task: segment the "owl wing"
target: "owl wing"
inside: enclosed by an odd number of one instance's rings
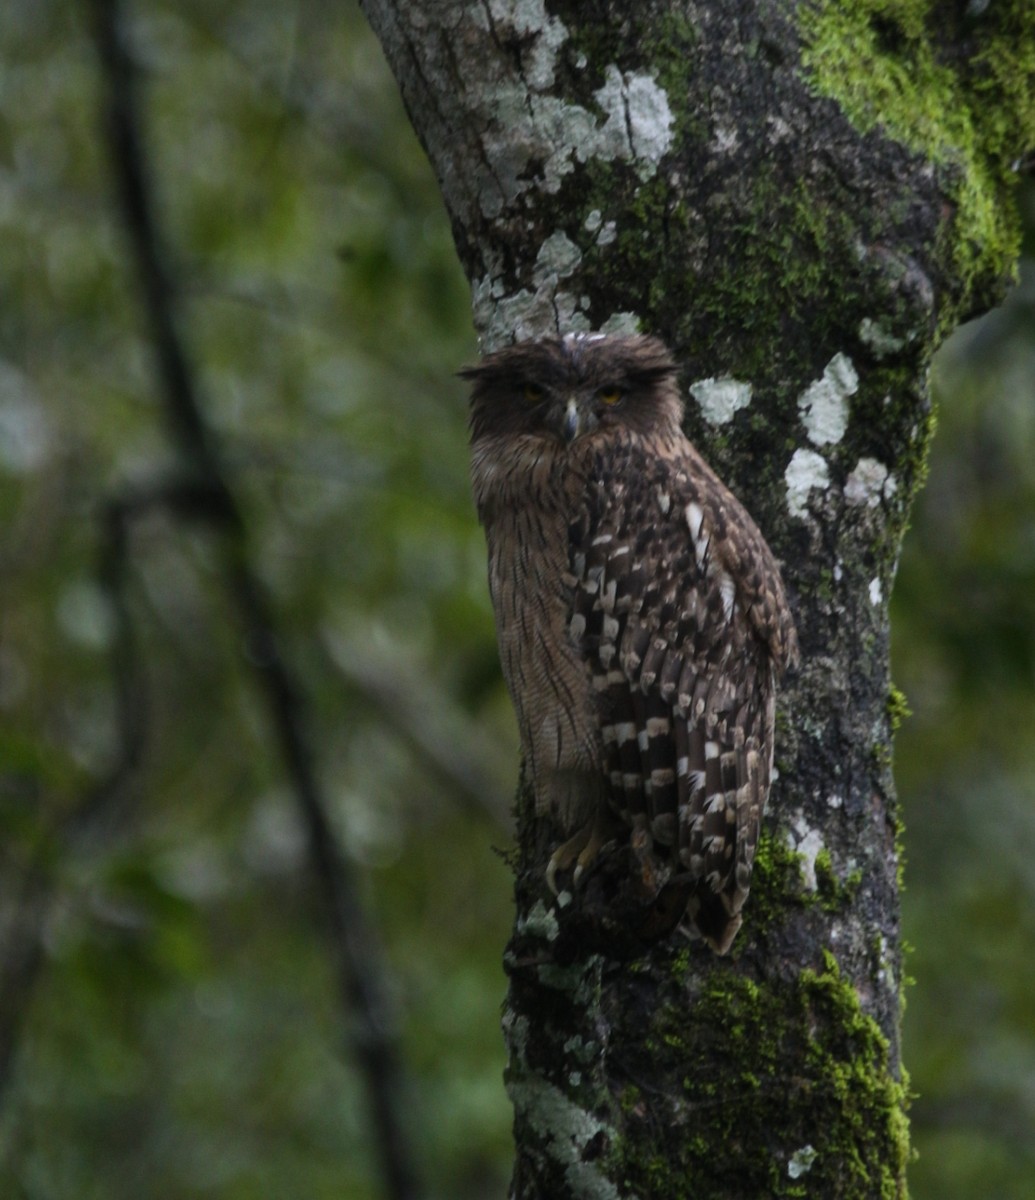
[[[794,653],[794,633],[775,560],[749,515],[688,444],[675,456],[644,452],[631,443],[619,448],[618,462],[598,463],[585,493],[585,507],[568,531],[575,594],[570,630],[590,666],[598,708],[610,804],[632,828],[632,843],[646,871],[660,881],[677,876],[689,884],[687,913],[719,953],[727,949],[739,925],[770,782],[773,742],[775,669]]]

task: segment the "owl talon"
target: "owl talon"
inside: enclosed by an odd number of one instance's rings
[[[598,811],[591,820],[558,848],[551,857],[546,872],[547,883],[554,895],[558,894],[556,876],[558,871],[566,871],[574,865],[572,880],[573,886],[577,886],[584,873],[592,867],[603,848],[613,839],[615,831],[615,820],[605,811]]]
[[[546,869],[546,881],[553,895],[558,895],[559,889],[556,882],[557,871],[567,871],[573,862],[580,860],[582,852],[591,838],[592,822],[580,829],[569,839],[563,843],[552,855]],[[574,877],[576,883],[580,873],[577,868]]]
[[[555,856],[552,856],[548,865],[545,873],[547,884],[553,896],[559,896],[559,889],[556,883],[555,876],[560,864],[555,861]]]

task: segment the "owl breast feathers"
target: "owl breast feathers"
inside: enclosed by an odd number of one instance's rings
[[[726,953],[740,924],[772,771],[775,679],[797,656],[796,634],[777,565],[756,524],[683,435],[675,364],[662,342],[643,336],[572,335],[513,345],[461,373],[473,383],[470,417],[473,488],[488,547],[489,579],[503,672],[517,714],[524,756],[539,812],[551,813],[567,837],[553,855],[546,873],[552,887],[570,871],[573,887],[611,843],[629,846],[645,903],[676,887],[690,924],[719,953]]]

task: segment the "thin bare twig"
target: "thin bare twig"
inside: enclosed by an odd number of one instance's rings
[[[43,958],[43,930],[52,899],[52,893],[38,860],[28,866],[6,922],[2,941],[3,955],[0,977],[0,1103],[5,1098],[11,1079],[14,1056],[30,1000],[41,971]]]
[[[405,668],[400,655],[378,645],[376,652],[359,637],[348,637],[325,630],[321,639],[331,663],[345,685],[360,695],[368,706],[372,706],[445,785],[453,802],[478,820],[487,820],[498,830],[511,831],[512,792],[501,781],[497,767],[500,757],[497,746],[472,719],[467,717],[443,690],[425,677],[415,678],[413,671]]]
[[[139,106],[132,63],[122,40],[121,13],[117,0],[93,0],[97,45],[107,83],[108,129],[120,209],[140,282],[157,358],[157,372],[171,433],[181,457],[192,516],[208,519],[220,537],[222,569],[282,761],[308,834],[310,860],[325,901],[343,998],[349,1015],[354,1051],[367,1088],[377,1156],[386,1194],[394,1200],[416,1200],[420,1193],[400,1106],[401,1074],[394,1042],[388,1028],[388,1006],[380,957],[346,858],[328,816],[309,743],[304,691],[283,656],[282,641],[264,588],[250,558],[243,516],[230,488],[219,448],[204,418],[195,381],[176,323],[176,298],[155,220],[145,154],[137,117]],[[183,504],[173,504],[172,509],[183,516]]]
[[[53,864],[62,854],[89,837],[125,795],[139,766],[145,739],[146,701],[125,594],[126,563],[127,507],[114,501],[106,506],[101,517],[100,551],[97,571],[98,583],[108,601],[113,617],[113,634],[109,650],[110,675],[115,693],[115,727],[117,738],[111,763],[105,773],[89,785],[47,828],[44,821],[17,886],[9,884],[13,895],[5,920],[0,955],[0,1103],[6,1096],[18,1041],[28,1007],[44,965],[43,941],[55,898]]]

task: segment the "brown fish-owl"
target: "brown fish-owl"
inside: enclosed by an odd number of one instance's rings
[[[663,343],[649,336],[574,335],[513,344],[461,373],[473,383],[470,416],[473,488],[488,547],[489,580],[503,671],[516,712],[524,757],[540,812],[551,811],[568,837],[551,858],[546,874],[552,888],[571,870],[573,886],[613,839],[628,839],[646,879],[683,883],[688,921],[720,955],[727,951],[740,925],[772,769],[776,678],[798,657],[796,636],[779,569],[757,525],[684,436],[675,363]]]

